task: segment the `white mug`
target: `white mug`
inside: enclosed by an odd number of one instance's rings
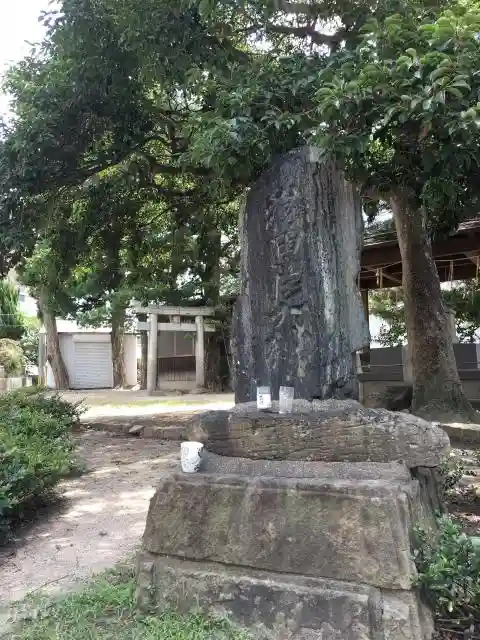
[[[183,472],[188,473],[193,473],[199,470],[201,462],[201,457],[204,446],[201,442],[181,442],[181,467]]]

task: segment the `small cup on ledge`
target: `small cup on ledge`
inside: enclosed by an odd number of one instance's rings
[[[257,388],[257,410],[270,410],[272,405],[271,396],[271,391],[269,386],[262,386]]]
[[[294,387],[280,386],[279,391],[279,413],[282,414],[291,413],[293,409]]]
[[[181,443],[181,468],[184,473],[194,473],[199,471],[201,465],[202,455],[204,447],[202,443],[191,441]]]

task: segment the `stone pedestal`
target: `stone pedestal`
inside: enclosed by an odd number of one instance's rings
[[[448,439],[442,430],[412,416],[363,410],[357,403],[333,403],[319,412],[313,403],[296,403],[296,408],[304,413],[287,415],[261,414],[249,405],[232,412],[214,412],[195,419],[190,431],[192,438],[201,437],[207,446],[200,474],[167,473],[162,476],[150,506],[142,548],[138,560],[138,602],[143,608],[176,606],[181,612],[199,608],[212,615],[230,616],[234,622],[251,630],[254,638],[268,640],[426,640],[432,637],[432,619],[413,588],[416,572],[411,556],[411,532],[414,524],[433,525],[433,510],[439,506],[435,490],[434,468],[448,451]],[[218,455],[215,451],[233,441],[237,451],[249,452],[262,442],[262,419],[273,424],[278,420],[277,439],[283,440],[268,461],[260,456]],[[226,422],[236,424],[238,438],[222,437],[218,427]],[[329,433],[336,447],[325,447],[324,433]],[[359,442],[363,438],[363,460]],[[367,437],[375,443],[369,447]]]

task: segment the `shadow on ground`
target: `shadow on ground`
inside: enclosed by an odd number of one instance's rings
[[[140,439],[113,438],[107,433],[87,432],[77,436],[79,457],[85,461],[87,471],[84,475],[66,480],[60,485],[61,499],[55,504],[47,505],[37,513],[32,521],[18,530],[14,544],[0,551],[0,588],[3,604],[7,604],[39,590],[54,592],[66,588],[82,578],[114,565],[136,549],[142,536],[149,502],[161,471],[178,465],[179,444]]]

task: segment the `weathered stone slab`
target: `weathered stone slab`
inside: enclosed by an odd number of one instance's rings
[[[426,640],[431,638],[433,630],[431,617],[419,602],[413,592],[386,591],[350,582],[317,579],[220,565],[213,563],[197,563],[159,556],[142,551],[138,560],[138,575],[137,602],[142,609],[154,608],[161,611],[173,606],[183,612],[200,609],[210,615],[226,617],[249,629],[256,640]]]
[[[353,399],[347,399],[341,400],[330,398],[332,399],[316,400],[311,401],[303,399],[293,399],[292,413],[313,413],[325,411],[338,410],[346,411],[349,410],[359,410],[363,405],[359,402]],[[256,400],[251,402],[240,403],[233,406],[230,410],[233,413],[237,413],[244,414],[258,411]],[[279,412],[279,402],[274,400],[272,404],[271,410],[274,414]]]
[[[358,194],[332,162],[321,160],[317,148],[305,147],[289,153],[277,160],[251,188],[240,222],[241,276],[240,294],[234,311],[233,324],[234,387],[237,403],[256,399],[256,385],[269,385],[276,400],[280,384],[294,386],[297,398],[351,397],[357,393],[352,354],[369,343],[368,329],[357,283],[360,266],[362,231],[361,205]]]
[[[449,452],[449,438],[441,428],[410,414],[390,412],[382,409],[352,408],[342,408],[309,413],[278,414],[255,410],[249,406],[245,412],[215,411],[195,417],[187,430],[188,439],[204,442],[209,451],[226,456],[255,459],[301,460],[311,461],[386,462],[399,461],[409,467],[433,467],[439,465]]]
[[[411,481],[411,475],[407,467],[396,462],[388,463],[378,463],[368,462],[352,464],[345,462],[311,462],[300,460],[256,460],[244,458],[235,458],[218,455],[208,451],[204,451],[200,470],[203,473],[223,475],[238,475],[251,477],[306,478],[341,479],[353,482],[359,480],[376,480],[393,481],[402,486]]]
[[[469,423],[443,423],[439,425],[448,435],[453,442],[466,446],[466,447],[471,446],[473,447],[480,446],[480,425]]]
[[[304,478],[243,477],[238,475],[188,474],[170,473],[163,476],[150,505],[143,542],[144,550],[154,554],[169,555],[194,561],[209,561],[286,573],[354,581],[392,589],[409,589],[416,572],[410,556],[409,524],[411,502],[418,500],[418,483],[405,482],[404,470],[400,469],[398,476],[389,479],[345,478],[344,471],[335,476],[331,469],[324,477]]]
[[[411,502],[411,514],[412,520],[432,529],[436,529],[435,514],[444,512],[444,507],[439,486],[438,471],[434,468],[419,467],[409,470],[406,466],[396,463],[377,463],[369,462],[352,464],[344,462],[307,462],[299,460],[289,461],[254,460],[242,458],[234,458],[218,455],[208,451],[203,452],[201,469],[202,473],[213,473],[221,475],[229,474],[253,477],[262,476],[266,477],[344,479],[354,482],[358,480],[372,480],[392,482],[402,486],[414,480],[419,486],[418,499]]]

